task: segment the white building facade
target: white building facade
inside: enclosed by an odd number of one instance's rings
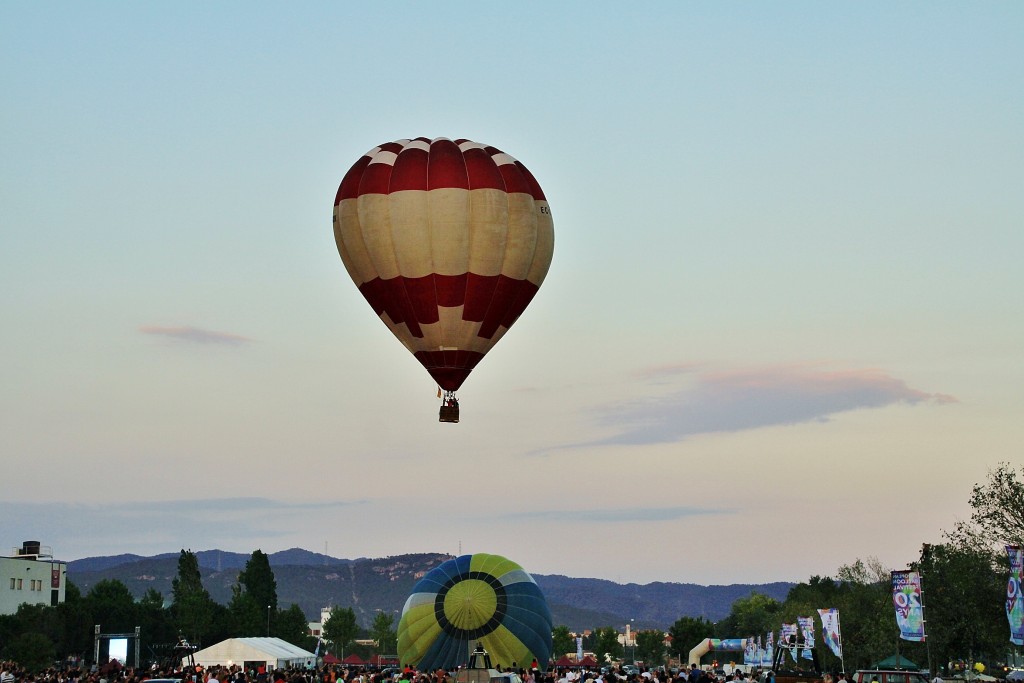
[[[14,614],[22,604],[55,606],[64,602],[67,579],[67,571],[66,562],[53,559],[51,550],[47,547],[41,546],[38,541],[25,541],[21,548],[14,548],[10,556],[0,557],[0,614],[5,615]]]

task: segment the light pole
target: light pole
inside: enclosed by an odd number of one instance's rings
[[[270,621],[271,609],[271,605],[267,605],[267,637],[271,636],[270,635]]]

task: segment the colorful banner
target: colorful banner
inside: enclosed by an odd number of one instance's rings
[[[583,657],[583,637],[576,637],[577,655],[577,662],[582,661]]]
[[[897,624],[900,630],[900,639],[920,642],[926,639],[923,612],[922,590],[920,574],[915,571],[895,571],[891,573],[892,581],[892,592]]]
[[[794,662],[797,662],[797,657],[795,649],[796,642],[797,624],[788,624],[784,623],[781,625],[779,646],[784,647],[788,650]]]
[[[806,659],[814,659],[811,650],[814,646],[814,624],[813,617],[798,617],[798,622],[805,646],[800,655]]]
[[[766,636],[764,666],[771,667],[774,665],[774,631],[769,631]]]
[[[1010,628],[1010,641],[1016,645],[1024,645],[1024,597],[1021,593],[1021,582],[1024,571],[1024,548],[1017,546],[1005,546],[1008,554],[1010,563],[1010,575],[1007,587],[1006,612]]]
[[[731,652],[742,651],[744,648],[744,639],[710,639],[710,651],[733,651]]]
[[[838,610],[831,608],[829,609],[819,609],[818,611],[822,624],[822,631],[825,642],[832,652],[839,658],[843,658]]]
[[[758,657],[756,639],[752,636],[745,639],[745,645],[743,653],[743,663],[746,665],[754,665],[758,664]]]

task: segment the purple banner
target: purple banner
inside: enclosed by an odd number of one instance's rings
[[[1008,554],[1010,563],[1010,575],[1007,587],[1006,612],[1010,628],[1010,641],[1016,645],[1024,645],[1024,597],[1021,593],[1021,579],[1024,572],[1024,548],[1017,546],[1005,546]]]
[[[900,639],[919,642],[925,640],[925,627],[924,623],[921,578],[917,571],[895,571],[891,573],[892,581],[892,592],[897,624],[900,630]]]

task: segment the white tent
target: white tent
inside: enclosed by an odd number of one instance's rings
[[[311,667],[315,665],[315,655],[278,638],[266,637],[251,637],[249,638],[231,638],[194,653],[195,664],[207,667],[217,665],[225,666],[235,664],[247,668],[265,665],[269,670],[293,667]]]

